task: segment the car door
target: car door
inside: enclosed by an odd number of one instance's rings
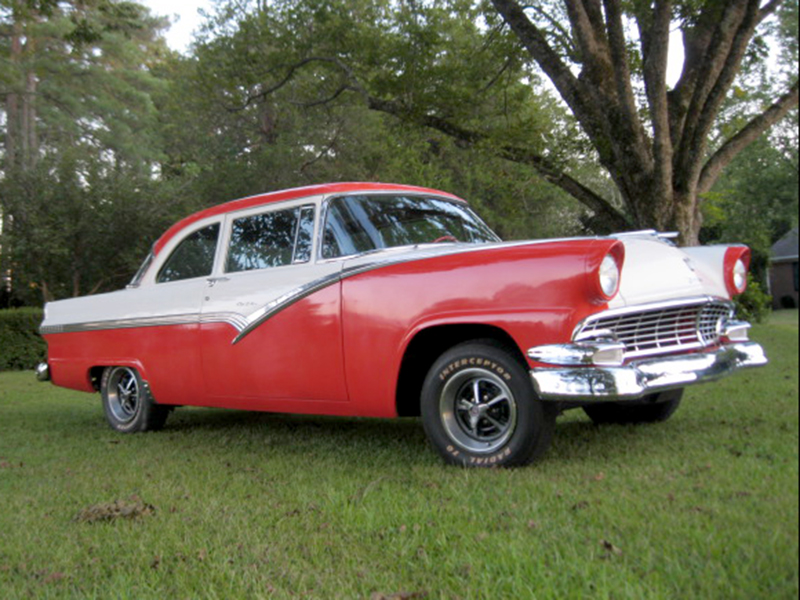
[[[347,400],[341,342],[339,261],[316,262],[313,253],[319,203],[307,199],[229,215],[226,221],[221,265],[206,287],[201,310],[201,348],[206,389],[211,404],[236,408],[297,412],[343,412],[335,405]],[[334,403],[327,410],[324,403]]]
[[[127,304],[126,313],[135,318],[140,327],[133,329],[122,329],[118,335],[120,348],[124,348],[129,337],[133,348],[129,352],[140,361],[154,397],[160,402],[171,404],[204,404],[199,345],[199,328],[201,304],[207,281],[213,271],[222,224],[219,218],[211,222],[199,223],[164,249],[164,258],[154,265],[152,273],[140,287],[123,292],[125,300],[120,299],[120,305]]]

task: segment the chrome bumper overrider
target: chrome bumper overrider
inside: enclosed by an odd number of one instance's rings
[[[48,363],[39,363],[35,369],[36,375],[37,380],[43,382],[50,381],[50,374],[49,367]]]
[[[535,368],[530,371],[534,386],[540,398],[544,400],[563,400],[600,401],[635,400],[651,393],[717,379],[743,368],[766,365],[767,359],[761,346],[754,342],[739,342],[725,345],[715,350],[692,354],[634,360],[622,366],[588,366]]]

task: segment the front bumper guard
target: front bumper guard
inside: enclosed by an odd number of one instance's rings
[[[536,392],[541,400],[611,401],[637,400],[648,394],[718,379],[744,368],[762,366],[768,363],[762,347],[756,342],[741,342],[724,345],[714,350],[691,354],[635,360],[621,366],[606,366],[596,365],[543,368],[534,368],[530,372]]]

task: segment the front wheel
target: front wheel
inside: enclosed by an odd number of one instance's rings
[[[123,366],[113,366],[105,369],[101,381],[100,388],[103,406],[106,418],[110,426],[119,432],[130,433],[161,429],[164,424],[169,413],[169,408],[155,403],[144,382],[136,369]]]
[[[556,407],[540,401],[535,394],[527,370],[509,351],[490,340],[460,344],[445,352],[432,366],[423,385],[421,407],[423,426],[432,445],[449,463],[467,466],[517,466],[531,463],[549,447],[555,425]]]
[[[583,410],[595,424],[634,424],[663,422],[670,418],[680,405],[684,389],[677,389],[650,395],[639,401],[614,403],[615,402],[601,403],[585,406]]]

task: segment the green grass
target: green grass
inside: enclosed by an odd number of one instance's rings
[[[115,434],[104,424],[99,398],[35,382],[32,373],[0,373],[0,597],[193,598],[747,598],[798,598],[798,344],[796,311],[753,329],[753,337],[764,343],[772,364],[687,392],[683,406],[668,423],[638,427],[595,427],[578,411],[560,418],[553,448],[539,465],[518,470],[465,470],[444,466],[427,446],[419,421],[316,418],[182,408],[170,417],[164,432],[129,436]],[[75,518],[86,508],[116,500],[154,506],[138,518],[93,523]]]

